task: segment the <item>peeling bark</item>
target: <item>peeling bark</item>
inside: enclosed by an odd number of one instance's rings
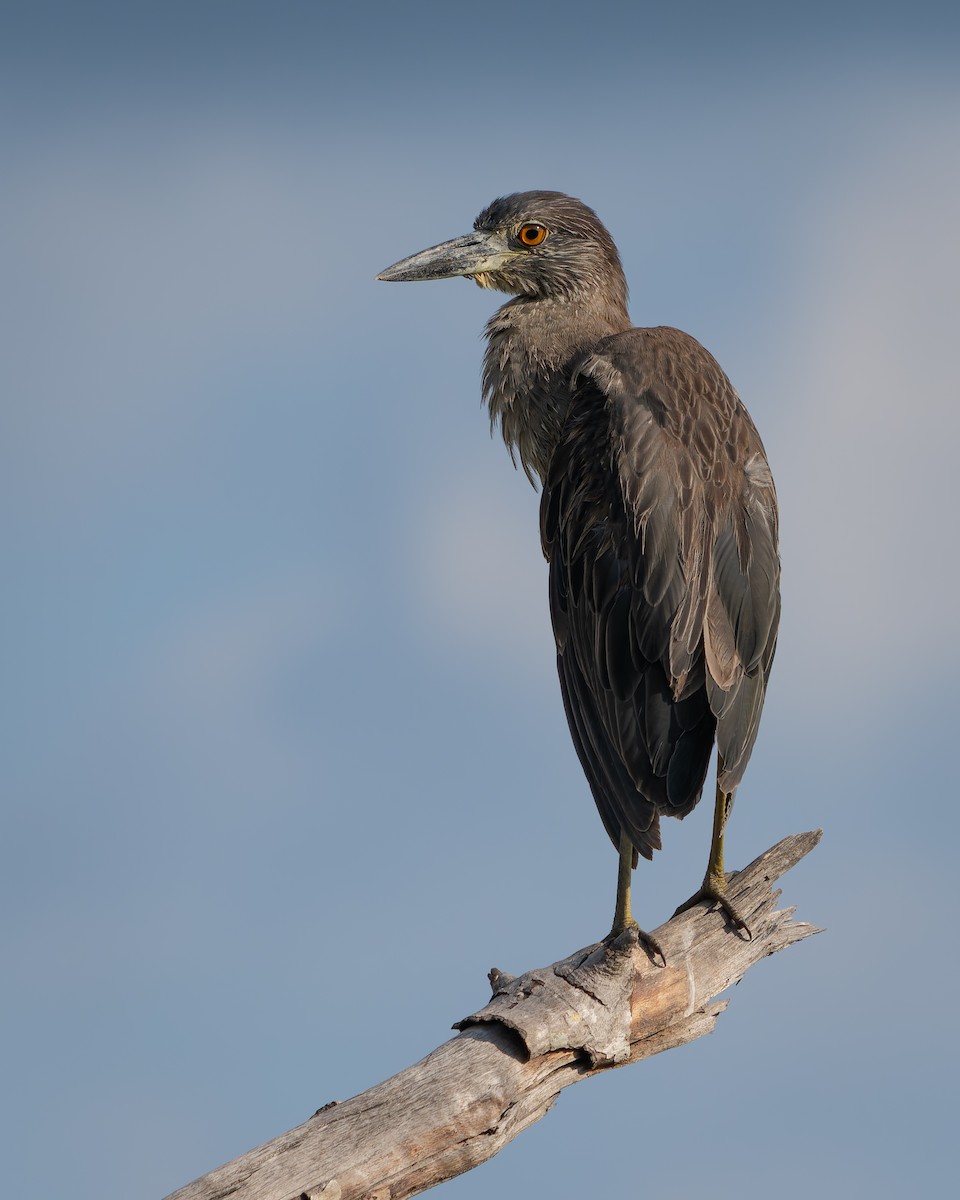
[[[788,837],[729,880],[729,896],[746,918],[753,937],[734,932],[722,914],[704,905],[676,916],[654,932],[666,955],[666,967],[654,964],[632,934],[582,950],[552,965],[513,978],[495,969],[489,973],[494,996],[486,1006],[453,1026],[461,1032],[413,1066],[348,1101],[324,1106],[310,1120],[175,1192],[170,1200],[403,1200],[482,1163],[547,1112],[562,1089],[583,1078],[682,1045],[710,1032],[727,1003],[714,998],[743,975],[755,962],[819,931],[814,926],[791,920],[794,909],[778,911],[772,883],[817,845],[820,831]]]

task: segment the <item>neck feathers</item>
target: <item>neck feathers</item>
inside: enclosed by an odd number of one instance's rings
[[[616,295],[612,300],[580,295],[576,297],[519,297],[507,303],[491,318],[486,327],[487,345],[483,375],[483,396],[489,410],[492,425],[498,424],[515,463],[518,459],[533,484],[544,478],[557,445],[570,402],[570,375],[572,363],[604,338],[630,328],[624,295]]]

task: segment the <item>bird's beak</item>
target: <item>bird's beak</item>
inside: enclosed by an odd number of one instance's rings
[[[392,265],[376,276],[377,281],[414,281],[439,279],[462,276],[471,277],[496,271],[514,255],[501,235],[491,232],[474,232],[422,251]]]

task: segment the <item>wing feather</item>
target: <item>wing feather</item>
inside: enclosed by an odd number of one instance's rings
[[[646,857],[659,847],[658,814],[686,815],[700,798],[715,737],[723,760],[721,786],[735,788],[752,751],[776,641],[779,601],[776,500],[762,445],[745,409],[713,358],[693,339],[674,330],[633,330],[605,340],[577,369],[571,406],[545,482],[541,510],[542,547],[550,563],[550,598],[564,702],[572,736],[607,832],[616,845],[622,828]]]

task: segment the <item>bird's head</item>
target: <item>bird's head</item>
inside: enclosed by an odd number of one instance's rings
[[[461,276],[474,279],[479,285],[512,294],[536,298],[555,297],[578,300],[595,291],[616,292],[626,305],[626,286],[616,246],[596,214],[582,202],[557,191],[530,191],[501,197],[485,208],[474,223],[474,232],[423,251],[397,263],[378,274],[377,279],[387,281],[417,281]]]

